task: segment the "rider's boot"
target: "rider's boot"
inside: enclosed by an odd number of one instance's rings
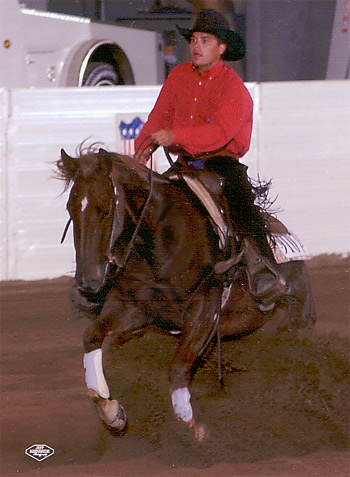
[[[247,175],[247,166],[225,157],[217,157],[206,162],[206,167],[215,171],[225,178],[224,194],[227,201],[231,223],[238,226],[238,235],[244,238],[242,251],[244,258],[246,272],[248,279],[250,291],[259,308],[263,311],[267,311],[273,308],[278,299],[286,292],[286,281],[277,268],[267,237],[268,231],[265,219],[260,209],[255,204],[255,197],[252,185]],[[223,264],[230,263],[231,259],[221,263]]]
[[[248,280],[250,292],[257,303],[257,305],[261,311],[269,311],[273,309],[276,303],[286,292],[287,286],[286,281],[282,274],[278,271],[277,267],[265,256],[261,252],[252,239],[244,238],[244,256],[246,267],[246,272]]]

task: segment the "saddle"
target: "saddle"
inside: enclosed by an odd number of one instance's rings
[[[173,180],[181,178],[198,198],[207,210],[219,238],[219,245],[229,258],[225,260],[217,262],[214,267],[215,274],[223,275],[230,271],[233,267],[241,263],[245,265],[245,270],[248,280],[250,292],[256,301],[263,302],[263,310],[268,310],[286,290],[286,282],[284,278],[268,259],[263,256],[260,252],[252,239],[245,238],[242,242],[240,253],[236,253],[237,240],[231,223],[230,214],[227,201],[223,191],[224,179],[213,171],[183,168],[180,173],[175,173],[168,175],[169,179]],[[258,291],[256,283],[255,277],[264,272],[272,274],[274,278],[274,287],[267,295],[261,296]],[[278,235],[288,234],[286,227],[277,219],[266,214],[270,232],[273,235]],[[276,243],[274,241],[269,244],[274,252],[273,247]]]
[[[188,169],[181,173],[181,178],[192,191],[204,206],[212,220],[213,227],[219,238],[219,245],[221,250],[225,250],[230,246],[229,237],[232,236],[232,229],[227,201],[223,191],[223,179],[217,173],[210,171]],[[179,179],[179,174],[169,175],[169,180]]]

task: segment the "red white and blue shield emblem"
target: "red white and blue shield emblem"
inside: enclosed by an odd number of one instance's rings
[[[119,125],[119,129],[121,137],[122,145],[122,153],[126,155],[131,155],[135,153],[134,142],[141,130],[144,123],[139,117],[135,117],[131,123],[126,123],[122,120]]]

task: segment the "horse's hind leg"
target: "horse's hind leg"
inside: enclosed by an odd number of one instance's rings
[[[311,285],[305,262],[301,261],[294,261],[279,265],[279,266],[287,280],[289,292],[285,300],[287,306],[288,320],[288,324],[291,325],[301,327],[311,326],[315,324],[316,318],[316,312]]]
[[[123,306],[119,307],[111,306],[107,303],[98,319],[95,323],[88,327],[84,335],[84,348],[85,352],[84,357],[85,378],[88,391],[88,396],[94,403],[101,418],[109,428],[122,432],[126,425],[126,417],[124,409],[117,400],[111,400],[109,387],[104,374],[103,365],[102,345],[106,336],[112,333],[116,336],[119,346],[131,339],[133,335],[133,331],[141,329],[145,324],[145,319],[138,309],[132,306]],[[120,315],[123,319],[117,319]]]
[[[191,396],[188,387],[191,380],[193,368],[197,359],[204,351],[215,333],[218,315],[220,292],[218,289],[213,289],[201,296],[197,294],[195,299],[188,310],[188,314],[180,339],[179,346],[171,363],[169,376],[170,380],[171,399],[176,417],[184,422],[195,431],[195,435],[198,440],[202,440],[205,436],[205,431],[203,427],[195,424],[192,407],[190,401]]]

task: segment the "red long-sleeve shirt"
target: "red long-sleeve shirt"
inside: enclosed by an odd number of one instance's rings
[[[253,102],[251,96],[240,78],[232,69],[220,61],[206,72],[199,74],[191,62],[184,63],[174,68],[165,82],[154,107],[135,142],[135,150],[147,148],[150,144],[149,135],[161,129],[173,130],[175,145],[169,149],[173,151],[182,150],[191,155],[214,151],[221,149],[232,152],[236,157],[241,157],[248,151],[251,139]]]

